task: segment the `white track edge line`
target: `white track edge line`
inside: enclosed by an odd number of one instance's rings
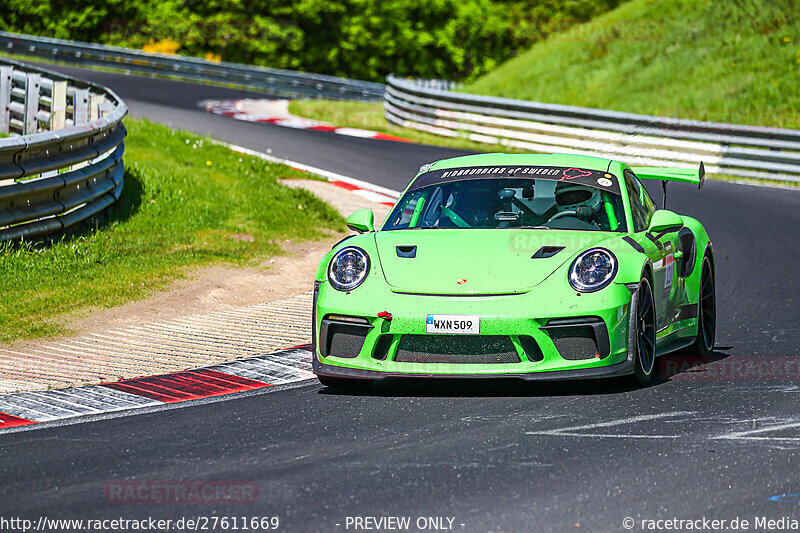
[[[329,171],[287,159],[281,158],[274,156],[248,148],[215,139],[211,139],[212,143],[220,146],[224,146],[234,151],[250,155],[272,162],[286,165],[299,170],[323,177],[331,181],[340,181],[368,190],[380,193],[393,198],[399,198],[401,192]]]

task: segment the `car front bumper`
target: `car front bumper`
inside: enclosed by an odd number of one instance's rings
[[[529,380],[591,379],[630,374],[633,370],[633,358],[629,346],[631,304],[636,296],[623,284],[614,284],[596,293],[548,291],[547,284],[523,294],[488,296],[447,296],[399,294],[379,285],[361,293],[343,293],[322,282],[315,291],[313,371],[320,376],[370,380],[387,378],[514,378]],[[428,314],[457,315],[477,315],[481,317],[480,335],[499,339],[508,338],[505,358],[465,362],[456,353],[438,362],[398,360],[407,337],[423,343],[429,338],[433,347],[439,336],[426,333],[426,318]],[[580,358],[563,356],[564,344],[557,346],[551,325],[572,322],[583,328],[594,322],[596,354]],[[341,324],[341,318],[360,322],[348,330],[362,329],[354,347],[345,356],[335,348],[342,343],[331,343],[331,323]],[[515,350],[519,361],[509,361],[508,353]],[[391,320],[377,317],[382,312],[392,313]],[[531,357],[531,339],[535,342],[537,353]]]

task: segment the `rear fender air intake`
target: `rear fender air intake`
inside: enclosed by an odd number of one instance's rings
[[[680,250],[684,253],[681,259],[681,267],[680,276],[685,278],[690,276],[692,274],[696,257],[696,242],[693,232],[688,228],[685,227],[680,230],[678,237]]]

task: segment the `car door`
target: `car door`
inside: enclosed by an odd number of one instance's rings
[[[662,235],[654,235],[647,230],[656,208],[654,202],[645,188],[630,169],[625,169],[624,176],[629,196],[634,227],[639,242],[645,250],[653,265],[653,288],[656,305],[656,321],[657,330],[661,330],[669,326],[673,319],[679,304],[683,280],[678,275],[675,265],[674,253],[678,248],[678,232],[673,232]]]

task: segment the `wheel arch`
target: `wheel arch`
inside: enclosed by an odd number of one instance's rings
[[[642,269],[642,277],[646,277],[652,286],[653,282],[653,268],[652,264],[648,258],[645,263]]]
[[[709,258],[709,260],[711,265],[712,273],[715,277],[716,275],[715,266],[715,262],[713,250],[713,246],[712,246],[711,242],[707,242],[706,249],[704,253],[704,257],[706,254]]]
[[[620,239],[609,244],[608,248],[613,251],[617,259],[618,263],[617,283],[627,284],[638,283],[642,278],[646,271],[649,273],[649,278],[652,285],[653,275],[653,268],[649,258],[638,244],[630,244],[633,240]]]

